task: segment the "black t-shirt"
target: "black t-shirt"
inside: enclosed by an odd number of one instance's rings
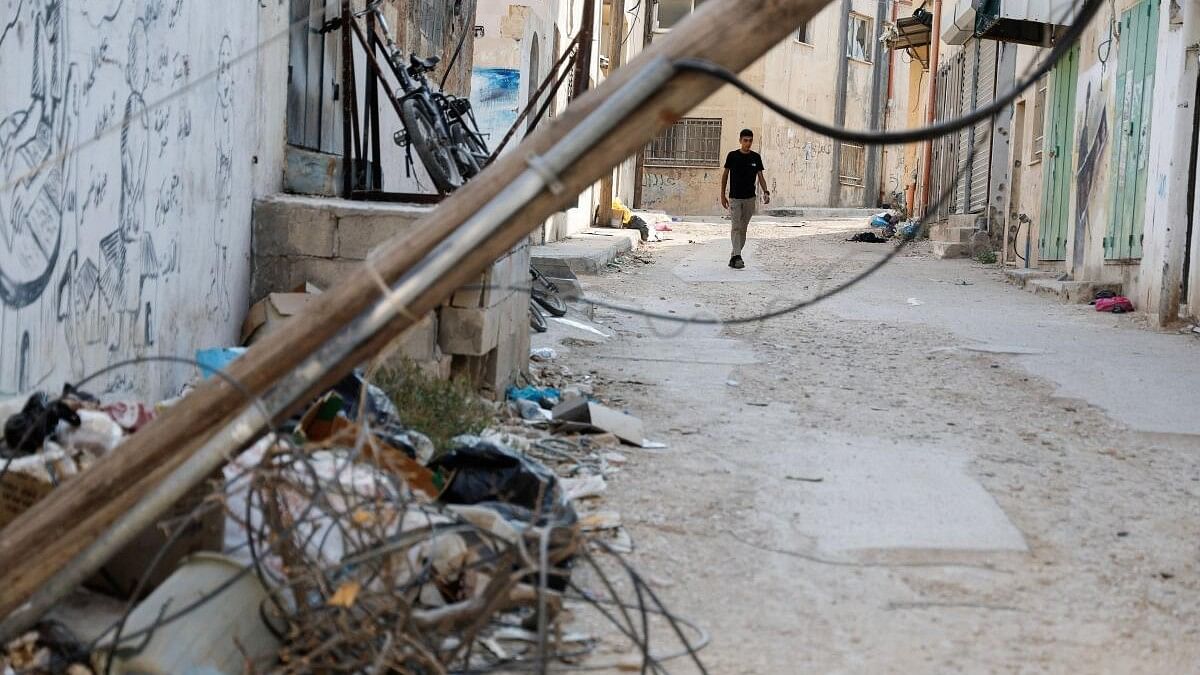
[[[739,150],[729,151],[724,164],[724,168],[729,170],[730,174],[729,198],[738,199],[749,199],[757,197],[755,184],[757,176],[764,168],[761,156],[756,152],[752,151],[744,153]]]

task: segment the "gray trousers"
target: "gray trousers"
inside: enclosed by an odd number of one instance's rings
[[[748,226],[756,208],[756,198],[736,199],[729,199],[732,222],[731,229],[732,252],[730,257],[740,256],[746,242]]]

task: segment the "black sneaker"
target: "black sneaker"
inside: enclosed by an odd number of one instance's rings
[[[742,269],[746,266],[741,256],[738,256],[733,256],[730,261],[730,267],[737,269]]]

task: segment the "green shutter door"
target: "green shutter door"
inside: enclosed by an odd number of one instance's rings
[[[1105,258],[1109,260],[1132,260],[1141,258],[1144,220],[1150,128],[1150,104],[1153,94],[1160,0],[1144,0],[1122,14],[1120,28],[1113,155],[1112,197],[1108,229],[1104,242]]]
[[[1078,74],[1079,47],[1075,46],[1053,69],[1046,114],[1044,138],[1044,187],[1041,224],[1039,230],[1039,259],[1049,261],[1065,260],[1070,219],[1070,190],[1072,182],[1072,150],[1073,145],[1076,90]]]

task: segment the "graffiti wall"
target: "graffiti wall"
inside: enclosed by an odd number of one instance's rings
[[[481,131],[488,140],[490,147],[495,148],[515,121],[519,113],[520,104],[518,98],[521,81],[520,73],[517,69],[496,67],[474,67],[472,74],[472,105]]]
[[[1107,180],[1107,172],[1104,166],[1105,151],[1108,145],[1108,117],[1106,113],[1107,95],[1101,65],[1097,64],[1080,75],[1075,99],[1084,104],[1077,112],[1076,126],[1077,136],[1075,140],[1077,164],[1074,183],[1075,195],[1074,227],[1072,256],[1073,268],[1081,273],[1085,265],[1089,238],[1102,237],[1107,224],[1104,220],[1107,192],[1097,188],[1102,176]],[[1100,250],[1104,247],[1101,241]]]
[[[246,307],[247,285],[255,106],[243,93],[254,91],[259,2],[179,0],[5,0],[0,9],[0,179],[0,393],[11,394],[37,388],[55,388],[123,360],[148,355],[191,356],[197,348],[231,343]],[[192,375],[189,368],[161,365],[118,370],[88,385],[93,391],[162,395]]]

